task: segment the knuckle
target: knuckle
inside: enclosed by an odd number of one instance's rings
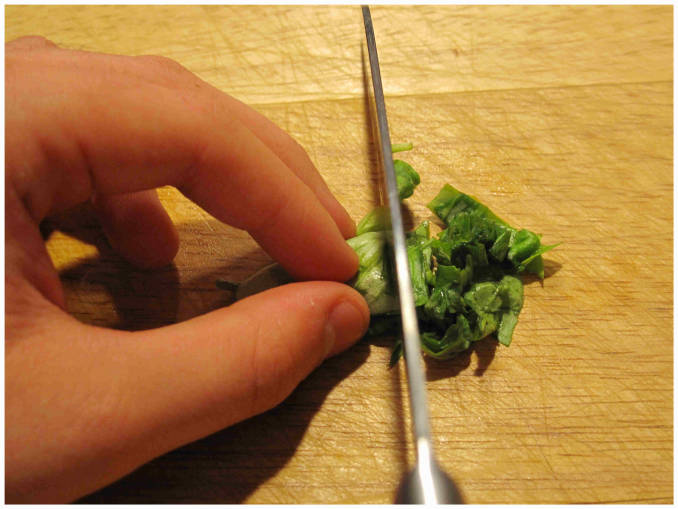
[[[29,35],[20,37],[8,43],[8,48],[27,50],[51,48],[59,48],[56,44],[50,40],[42,36],[36,35]]]
[[[154,72],[160,71],[170,75],[186,75],[189,71],[183,66],[173,59],[159,55],[140,55],[133,58],[144,67],[148,67],[152,68]]]
[[[161,86],[176,91],[181,90],[183,100],[190,100],[195,91],[200,88],[199,84],[200,80],[189,70],[178,62],[170,58],[159,55],[138,55],[140,56],[130,57],[136,65],[135,69],[139,77],[143,78],[149,83]]]
[[[292,391],[297,383],[295,369],[297,363],[281,335],[274,332],[277,328],[264,327],[260,324],[254,347],[252,348],[250,361],[252,377],[249,389],[250,401],[252,408],[251,413],[254,414],[273,407],[283,401]]]

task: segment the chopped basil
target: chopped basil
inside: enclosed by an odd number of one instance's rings
[[[513,228],[479,201],[447,184],[427,206],[446,224],[440,234],[431,238],[428,220],[406,235],[408,260],[421,334],[421,349],[429,356],[440,359],[449,358],[469,348],[471,344],[493,334],[501,344],[509,346],[523,303],[523,285],[518,276],[523,272],[532,272],[542,279],[544,275],[541,255],[556,245],[542,246],[539,236],[527,230]],[[366,299],[373,317],[368,336],[398,335],[400,328],[399,307],[392,255],[389,244],[389,210],[383,206],[371,211],[359,224],[356,237],[347,240],[360,258],[359,272],[351,283]],[[420,181],[419,175],[408,163],[394,160],[400,200],[410,197]],[[402,339],[397,339],[391,359],[393,365],[402,355]]]

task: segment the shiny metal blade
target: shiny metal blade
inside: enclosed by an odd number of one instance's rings
[[[378,122],[380,141],[393,234],[393,244],[402,320],[403,337],[412,415],[416,442],[420,449],[422,440],[430,441],[430,428],[423,369],[421,365],[420,337],[407,254],[406,241],[391,148],[391,144],[381,77],[375,38],[369,6],[362,6],[364,20]]]
[[[407,254],[406,240],[394,166],[384,97],[374,31],[369,6],[362,6],[373,86],[382,158],[393,234],[392,238],[401,311],[403,339],[408,382],[410,403],[417,456],[417,462],[412,472],[406,476],[401,484],[396,501],[407,503],[429,504],[461,502],[461,498],[455,485],[439,467],[434,457],[432,446],[424,372],[422,365],[420,345],[420,335]]]

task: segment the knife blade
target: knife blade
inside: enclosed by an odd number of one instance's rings
[[[414,441],[416,445],[417,459],[415,467],[402,481],[395,502],[436,504],[441,503],[460,503],[461,499],[455,485],[438,466],[433,453],[428,407],[423,368],[421,364],[420,335],[407,254],[406,239],[391,148],[390,136],[374,30],[369,6],[362,7],[374,95],[379,136],[380,153],[384,170],[386,191],[390,213],[392,236],[392,240],[401,313],[403,341],[411,412],[413,424]]]

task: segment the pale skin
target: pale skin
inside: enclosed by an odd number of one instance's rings
[[[343,283],[357,271],[358,259],[344,241],[355,233],[355,224],[333,195],[302,148],[277,126],[247,106],[207,84],[174,61],[158,57],[126,57],[65,50],[44,39],[30,36],[6,44],[5,278],[6,322],[5,490],[7,502],[70,502],[114,481],[150,459],[264,411],[281,402],[324,359],[345,350],[363,335],[370,319],[366,303],[358,293]],[[179,237],[153,189],[171,184],[217,219],[248,231],[264,250],[302,281],[257,294],[233,305],[178,324],[143,332],[109,330],[81,323],[68,314],[61,285],[37,226],[44,218],[91,199],[112,246],[134,265],[151,269],[170,264],[179,248]]]

